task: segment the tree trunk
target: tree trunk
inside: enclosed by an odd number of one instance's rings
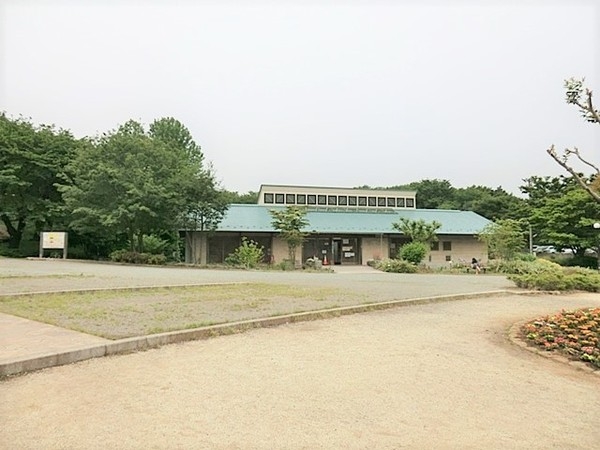
[[[25,218],[19,217],[16,227],[15,227],[10,219],[7,214],[1,214],[0,218],[4,223],[9,234],[9,238],[8,242],[10,248],[19,248],[23,235],[26,223]]]
[[[143,239],[144,234],[140,231],[137,238],[138,238],[137,249],[139,253],[143,253],[144,248]]]

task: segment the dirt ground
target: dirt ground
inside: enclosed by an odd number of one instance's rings
[[[169,346],[147,352],[86,361],[72,365],[53,368],[0,382],[0,448],[23,449],[290,449],[341,448],[356,449],[439,448],[584,449],[599,448],[600,376],[526,351],[507,340],[507,329],[515,322],[567,308],[600,306],[600,294],[580,294],[568,296],[505,296],[422,305],[297,324]],[[360,276],[353,276],[354,282],[360,283]]]

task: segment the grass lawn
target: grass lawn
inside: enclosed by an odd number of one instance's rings
[[[212,285],[191,287],[128,289],[48,294],[33,294],[13,296],[0,296],[0,312],[6,313],[111,339],[115,339],[197,327],[297,312],[368,303],[365,295],[337,288],[287,286],[262,283]]]

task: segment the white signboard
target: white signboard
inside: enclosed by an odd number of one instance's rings
[[[40,240],[39,257],[42,258],[45,250],[46,249],[63,250],[62,254],[64,259],[68,258],[67,257],[67,240],[68,240],[66,232],[40,232]]]
[[[42,245],[44,249],[61,249],[65,248],[66,234],[65,232],[42,232]]]

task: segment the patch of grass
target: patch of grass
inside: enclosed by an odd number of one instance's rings
[[[364,295],[353,292],[348,292],[336,287],[321,287],[280,285],[264,283],[235,284],[182,287],[121,289],[101,291],[85,291],[61,293],[14,295],[0,296],[0,312],[18,316],[112,339],[158,333],[270,316],[276,311],[281,314],[327,308],[331,304],[358,304]]]

